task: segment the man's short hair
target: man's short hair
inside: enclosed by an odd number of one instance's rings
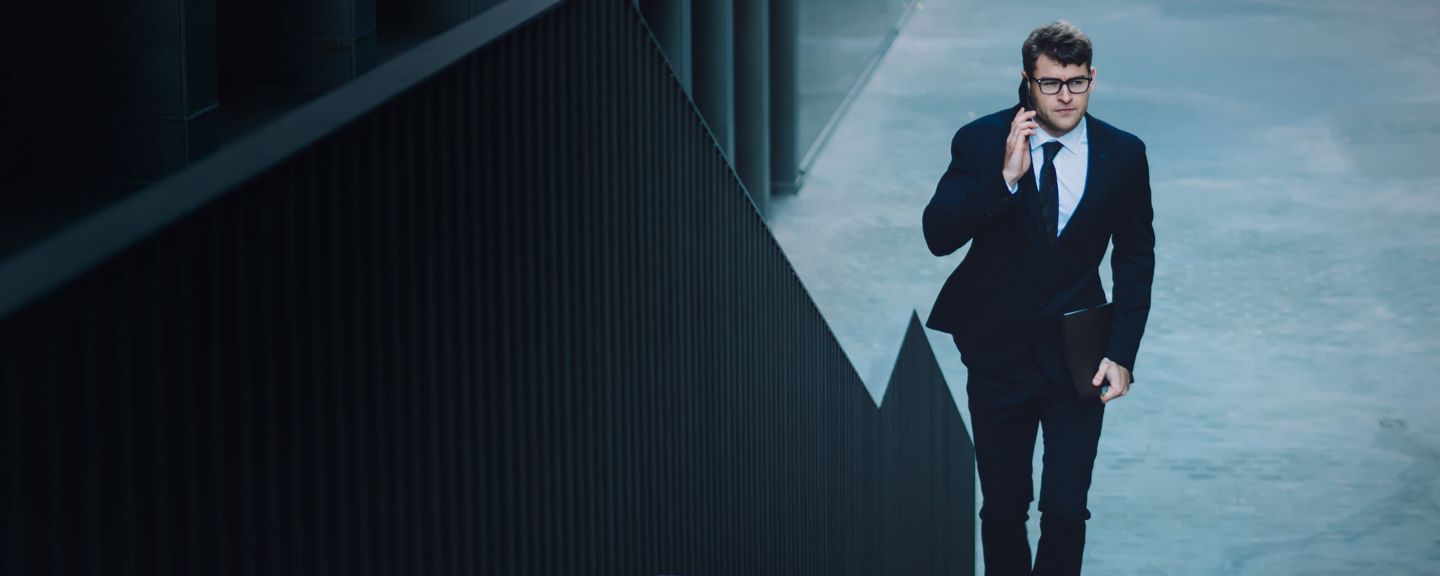
[[[1061,20],[1034,29],[1029,35],[1022,46],[1022,59],[1026,73],[1033,76],[1038,57],[1042,54],[1064,66],[1080,64],[1090,68],[1092,57],[1092,45],[1088,36],[1067,21]]]

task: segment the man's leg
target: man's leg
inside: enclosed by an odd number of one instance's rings
[[[1043,399],[1027,391],[1020,381],[1001,380],[978,373],[973,369],[968,372],[967,391],[974,447],[983,500],[980,512],[982,546],[987,576],[1030,575],[1031,553],[1026,528],[1030,504],[1033,499],[1032,460]]]
[[[1104,404],[1097,398],[1080,400],[1068,386],[1046,396],[1042,416],[1044,446],[1041,493],[1039,508],[1041,512],[1041,534],[1034,567],[1034,575],[1080,575],[1085,541],[1086,521],[1091,517],[1086,504],[1103,420]]]

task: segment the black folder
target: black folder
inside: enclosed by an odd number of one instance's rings
[[[1092,385],[1092,380],[1106,352],[1113,315],[1113,304],[1107,303],[1097,306],[1066,313],[1062,319],[1062,336],[1066,361],[1078,394],[1082,398],[1092,398],[1101,396],[1101,389],[1106,383],[1099,387]]]

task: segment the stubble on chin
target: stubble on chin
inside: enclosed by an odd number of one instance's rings
[[[1046,133],[1057,136],[1067,133],[1078,125],[1079,113],[1069,126],[1059,126],[1051,115],[1047,113],[1037,114],[1038,122]]]

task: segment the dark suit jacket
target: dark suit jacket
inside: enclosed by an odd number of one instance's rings
[[[1106,356],[1132,371],[1149,311],[1154,265],[1153,213],[1145,147],[1140,139],[1087,114],[1089,157],[1085,189],[1077,207],[1057,241],[1047,241],[1031,203],[1039,201],[1033,168],[1020,179],[1020,193],[1011,195],[1002,177],[1005,140],[1018,106],[977,119],[958,130],[952,141],[950,163],[923,215],[924,235],[931,252],[944,257],[971,242],[967,255],[945,283],[926,322],[928,327],[953,334],[966,366],[1006,374],[1037,358],[1028,352],[1038,345],[1041,364],[1064,366],[1058,349],[1060,317],[1066,312],[1107,302],[1098,270],[1110,242],[1115,243],[1111,258],[1115,310]]]

